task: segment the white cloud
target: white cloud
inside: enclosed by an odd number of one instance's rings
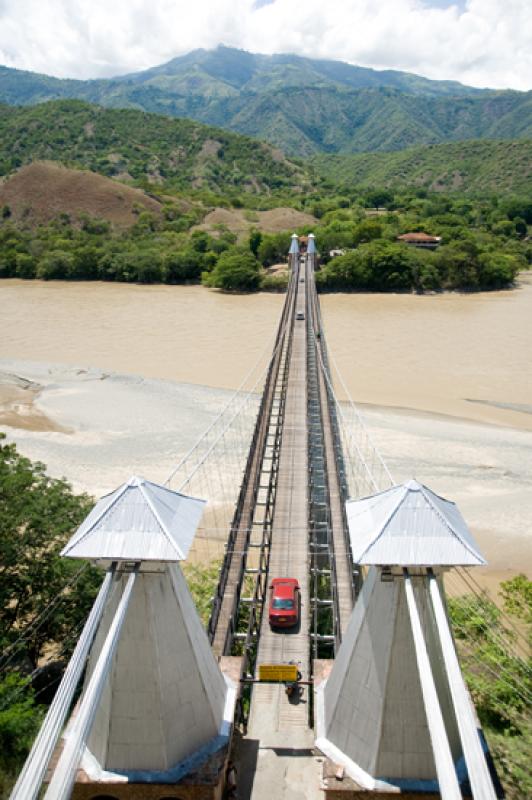
[[[364,66],[405,70],[438,79],[455,79],[471,85],[523,89],[532,89],[532,17],[529,0],[450,0],[447,7],[439,0],[223,0],[0,0],[0,64],[65,77],[91,78],[121,74],[159,64],[198,47],[211,48],[220,43],[262,53],[291,52],[306,56],[339,59]]]

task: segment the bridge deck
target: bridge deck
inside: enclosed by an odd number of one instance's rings
[[[279,476],[272,535],[269,571],[269,578],[288,576],[297,578],[301,587],[301,622],[296,630],[284,633],[272,632],[265,612],[262,622],[257,664],[297,662],[305,680],[309,674],[308,522],[307,407],[306,323],[296,319],[288,381],[282,442],[279,463]],[[251,797],[260,800],[264,798],[312,798],[318,787],[317,768],[312,756],[313,733],[309,726],[309,704],[308,687],[304,687],[297,702],[291,702],[285,694],[284,686],[254,685],[247,738],[258,741],[258,759]],[[299,282],[295,312],[305,311],[305,282]]]

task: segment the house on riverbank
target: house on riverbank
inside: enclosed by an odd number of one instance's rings
[[[423,232],[410,232],[398,236],[397,241],[405,243],[412,246],[430,249],[436,249],[441,242],[441,237],[433,236]]]

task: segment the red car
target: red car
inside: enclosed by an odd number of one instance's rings
[[[269,620],[271,627],[291,627],[297,625],[299,620],[300,598],[300,587],[296,578],[277,578],[271,581],[270,588]]]

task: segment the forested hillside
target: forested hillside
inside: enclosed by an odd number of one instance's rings
[[[186,117],[264,139],[293,156],[305,156],[320,152],[350,153],[372,151],[392,151],[415,145],[475,138],[490,139],[532,138],[532,92],[479,90],[449,81],[434,81],[402,72],[365,69],[340,62],[303,58],[292,55],[263,56],[223,47],[211,51],[197,50],[157,67],[135,74],[107,80],[82,81],[66,80],[0,67],[0,103],[27,105],[59,98],[78,98],[113,108],[132,108],[177,117]]]
[[[333,191],[363,187],[421,187],[436,191],[476,193],[507,191],[518,194],[532,191],[532,139],[509,142],[469,141],[412,148],[394,153],[377,153],[354,155],[317,155],[307,163],[290,161],[278,150],[248,138],[186,120],[174,120],[133,110],[104,109],[78,100],[51,102],[28,108],[0,107],[0,177],[31,161],[46,159],[91,170],[106,176],[142,185],[154,191],[213,191],[231,201],[238,197],[261,195],[268,205],[276,195],[287,195],[294,204],[302,190],[307,193],[325,181]]]
[[[305,180],[304,171],[268,145],[239,135],[186,120],[178,120],[134,110],[102,109],[79,100],[45,102],[37,107],[19,108],[5,106],[0,109],[0,176],[24,164],[37,160],[58,160],[66,164],[86,168],[104,175],[125,180],[142,180],[155,187],[164,184],[169,189],[208,189],[229,194],[237,192],[269,192],[277,190],[300,190]]]
[[[440,192],[466,192],[475,194],[505,192],[516,193],[532,193],[532,139],[508,142],[496,141],[467,141],[411,148],[395,153],[374,153],[351,155],[316,155],[311,161],[318,175],[339,190],[355,187],[399,187],[410,186]]]

